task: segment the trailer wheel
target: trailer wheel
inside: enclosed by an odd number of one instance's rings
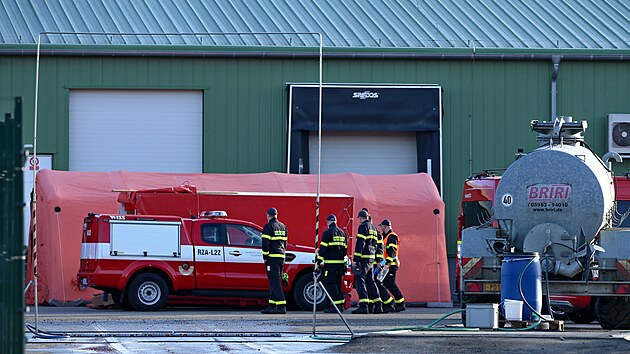
[[[133,309],[140,311],[155,311],[165,306],[168,298],[168,287],[166,281],[159,275],[152,273],[142,273],[133,278],[127,289],[126,298]]]
[[[293,289],[292,295],[295,302],[299,308],[305,311],[312,311],[313,305],[313,300],[315,296],[315,287],[313,282],[313,278],[311,274],[305,274],[298,279]],[[321,288],[317,287],[316,307],[318,311],[326,308],[330,306],[330,302]]]
[[[595,313],[600,325],[604,329],[609,329],[626,330],[630,329],[630,302],[628,297],[600,297],[596,300],[595,307]]]

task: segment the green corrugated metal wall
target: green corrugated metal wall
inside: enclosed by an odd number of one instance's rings
[[[68,169],[68,91],[73,88],[149,89],[204,89],[204,172],[244,173],[286,170],[287,101],[285,87],[286,82],[318,82],[318,61],[311,59],[263,59],[157,58],[127,57],[41,57],[40,110],[38,153],[54,153],[54,169]],[[550,114],[551,61],[425,60],[325,60],[323,81],[331,83],[418,83],[440,84],[444,89],[443,154],[444,199],[447,206],[447,241],[449,254],[455,253],[456,220],[463,179],[473,172],[486,168],[506,167],[512,161],[517,148],[522,147],[527,151],[535,147],[534,135],[529,131],[529,121],[533,119],[547,119]],[[558,114],[588,120],[587,140],[597,153],[602,154],[606,151],[606,113],[630,113],[630,62],[621,62],[561,62],[558,82]],[[35,61],[33,57],[0,57],[0,108],[5,108],[13,96],[24,96],[25,142],[32,142]]]

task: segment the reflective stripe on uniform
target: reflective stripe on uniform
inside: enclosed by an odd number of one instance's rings
[[[262,234],[261,236],[262,238],[271,239],[271,236],[266,234]]]
[[[267,256],[271,257],[276,258],[285,258],[285,255],[283,254],[270,254]]]
[[[336,306],[337,305],[344,304],[345,302],[345,300],[343,299],[341,300],[337,300],[333,302]]]
[[[406,299],[403,298],[395,300],[395,303],[399,304],[400,303],[404,302],[405,300]]]
[[[325,265],[326,264],[343,264],[344,262],[344,260],[327,260],[323,258],[320,259],[324,260]]]
[[[390,298],[384,301],[383,300],[383,304],[387,305],[388,304],[392,302],[393,301],[395,300],[391,297]]]
[[[276,241],[279,240],[283,241],[287,241],[287,237],[285,236],[276,236],[268,238],[272,241]]]
[[[380,296],[379,298],[371,299],[369,299],[369,303],[374,303],[381,302]]]
[[[286,305],[286,300],[282,300],[276,301],[269,299],[269,304],[275,305],[277,306],[282,305]]]
[[[369,236],[364,235],[360,234],[357,234],[357,237],[360,238],[368,240],[367,239],[371,237]]]
[[[369,302],[369,299],[365,298],[366,299],[359,299],[359,303],[368,302]]]
[[[265,255],[269,255],[269,252],[267,251],[263,251],[262,254]]]

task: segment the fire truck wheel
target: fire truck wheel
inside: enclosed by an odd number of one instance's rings
[[[128,287],[126,295],[129,302],[132,308],[139,311],[155,311],[165,306],[168,298],[168,287],[166,281],[159,275],[152,273],[143,273],[138,275],[133,279]]]
[[[293,290],[293,299],[299,308],[305,311],[312,311],[315,288],[313,284],[313,278],[311,274],[305,274],[298,279]],[[317,290],[316,306],[317,310],[322,310],[330,306],[330,303],[322,289],[318,287]]]
[[[604,329],[609,329],[626,330],[630,329],[630,302],[628,297],[599,297],[595,304],[595,313],[600,325]]]

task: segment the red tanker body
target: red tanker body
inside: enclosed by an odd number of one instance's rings
[[[261,226],[241,219],[228,219],[226,212],[201,213],[200,218],[183,218],[176,216],[152,215],[102,215],[90,214],[84,220],[82,250],[78,281],[81,287],[92,287],[112,294],[114,301],[125,309],[144,310],[157,310],[165,306],[169,296],[190,296],[242,298],[263,298],[268,296],[269,288],[262,256]],[[284,270],[288,275],[288,283],[283,287],[289,298],[297,307],[307,310],[312,308],[314,293],[312,279],[314,248],[293,244],[290,233]],[[344,292],[349,293],[353,287],[349,271],[344,279]],[[319,308],[327,307],[327,301],[320,289],[316,300]]]

